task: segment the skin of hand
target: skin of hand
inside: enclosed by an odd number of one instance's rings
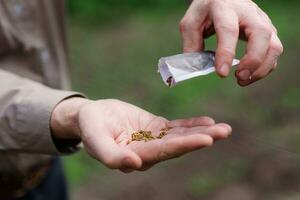
[[[111,99],[94,101],[78,97],[74,97],[65,100],[58,104],[52,112],[50,125],[54,139],[81,139],[85,150],[94,158],[100,161],[109,168],[114,169],[119,169],[124,172],[130,172],[134,170],[147,170],[155,164],[159,162],[183,155],[183,154],[212,145],[214,141],[227,138],[231,132],[231,127],[223,123],[216,124],[213,119],[206,117],[199,117],[187,119],[181,119],[170,121],[162,117],[154,115],[135,106],[118,100]],[[146,142],[142,141],[130,141],[132,133],[139,130],[152,131],[153,135],[158,136],[160,129],[167,127],[171,128],[166,136],[161,139],[157,139]]]
[[[204,39],[216,33],[217,39],[217,45],[215,65],[218,75],[222,77],[228,76],[236,50],[237,43],[239,38],[243,40],[247,41],[247,47],[245,55],[243,56],[235,74],[239,85],[246,86],[265,77],[276,68],[278,58],[283,52],[283,47],[277,35],[277,31],[269,18],[255,3],[250,0],[194,0],[185,14],[180,23],[180,31],[182,36],[184,52],[192,52],[204,50]]]

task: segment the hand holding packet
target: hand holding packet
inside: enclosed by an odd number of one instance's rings
[[[158,71],[161,75],[164,82],[167,86],[172,87],[182,81],[190,79],[196,77],[209,74],[216,71],[214,65],[215,59],[215,52],[211,51],[204,51],[200,52],[197,52],[180,54],[167,57],[160,58],[158,65]],[[232,65],[233,66],[238,65],[240,60],[234,59]]]

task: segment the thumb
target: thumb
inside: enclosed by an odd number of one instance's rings
[[[96,139],[92,139],[88,141],[84,142],[85,148],[94,158],[100,161],[109,168],[114,169],[128,168],[131,169],[139,169],[142,165],[142,161],[138,155],[131,150],[124,147],[119,146],[112,137],[108,136],[111,134],[105,134],[101,133],[102,137]]]

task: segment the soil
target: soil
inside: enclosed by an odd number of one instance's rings
[[[218,99],[207,104],[206,112],[216,116],[221,120],[225,120],[233,126],[234,132],[230,138],[222,142],[218,142],[211,148],[201,150],[171,161],[160,164],[145,172],[134,172],[127,175],[117,171],[106,170],[104,175],[94,172],[85,184],[72,188],[72,200],[79,200],[85,199],[94,200],[117,200],[121,199],[132,200],[197,200],[201,199],[218,200],[261,200],[272,199],[276,200],[293,199],[299,199],[300,185],[300,154],[290,148],[291,140],[296,140],[300,129],[300,109],[284,107],[275,100],[281,98],[288,87],[299,87],[300,79],[299,80],[300,69],[297,65],[297,54],[282,58],[283,62],[290,68],[276,71],[271,78],[247,89],[247,98],[251,105],[241,105],[250,108],[244,109],[246,113],[257,106],[266,108],[265,113],[269,116],[255,122],[244,116],[238,109],[229,111],[224,104],[220,104]],[[226,97],[222,103],[231,101],[230,97]]]

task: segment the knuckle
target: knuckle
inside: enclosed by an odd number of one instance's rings
[[[233,49],[226,47],[221,47],[218,52],[219,54],[220,55],[232,58],[235,57],[235,53]]]
[[[263,32],[270,32],[271,33],[272,32],[272,28],[268,25],[265,23],[261,23],[257,25],[257,29]]]
[[[264,24],[259,24],[258,26],[257,24],[256,30],[263,36],[270,39],[272,35],[272,31],[273,31],[272,27],[268,26],[270,25]]]
[[[227,32],[225,33],[230,34],[236,36],[239,34],[239,30],[238,27],[237,27],[233,24],[227,23],[229,24],[223,24],[225,23],[218,25],[217,24],[216,29],[217,33],[218,31]]]
[[[179,24],[179,28],[180,32],[195,31],[199,31],[199,27],[198,27],[196,22],[189,18],[185,18],[181,20]]]
[[[272,49],[275,53],[276,51],[276,55],[279,56],[283,54],[284,50],[284,48],[282,44],[281,43],[279,44],[275,44],[274,46],[274,44],[269,47]]]

